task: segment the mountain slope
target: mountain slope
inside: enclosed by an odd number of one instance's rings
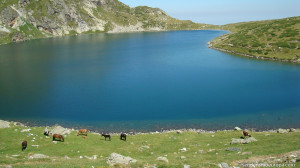
[[[116,0],[2,0],[0,3],[0,44],[18,41],[22,41],[31,39],[84,33],[101,32],[117,32],[140,31],[163,30],[178,30],[203,29],[207,29],[210,25],[202,24],[197,24],[190,21],[183,21],[172,18],[160,9],[143,6],[132,8]]]
[[[210,42],[210,47],[218,49],[224,51],[231,52],[246,56],[259,58],[264,59],[300,62],[300,17],[293,17],[289,18],[274,20],[260,21],[241,23],[231,24],[222,26],[222,29],[229,30],[232,32],[217,38]]]

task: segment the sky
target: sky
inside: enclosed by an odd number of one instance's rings
[[[247,21],[251,21],[283,18],[295,16],[300,16],[300,0],[119,0],[122,2],[132,7],[139,6],[147,6],[160,8],[165,11],[171,16],[179,19],[190,20],[200,23],[220,25]]]

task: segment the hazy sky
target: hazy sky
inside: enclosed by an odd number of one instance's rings
[[[181,19],[185,19],[192,20],[196,22],[221,25],[222,24],[232,23],[246,21],[273,19],[289,17],[294,16],[300,16],[300,0],[119,0],[122,2],[132,7],[139,6],[144,6],[157,7],[162,9],[172,16]]]

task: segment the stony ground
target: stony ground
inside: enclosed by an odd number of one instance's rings
[[[285,164],[285,167],[300,167],[300,130],[284,130],[264,132],[249,132],[253,138],[246,138],[247,143],[236,142],[242,135],[241,131],[221,131],[215,132],[181,131],[170,131],[163,133],[147,133],[127,136],[127,141],[121,141],[119,135],[112,135],[111,141],[106,141],[100,134],[94,133],[89,133],[88,136],[81,135],[77,136],[75,130],[71,130],[60,127],[52,128],[47,128],[54,133],[60,133],[64,134],[65,142],[53,141],[51,135],[48,137],[43,134],[45,127],[25,127],[20,124],[16,125],[10,123],[9,128],[0,127],[0,166],[9,167],[82,167],[185,167],[242,167],[246,165],[259,163],[272,164]],[[21,144],[23,140],[28,140],[28,148],[24,151],[21,150]]]

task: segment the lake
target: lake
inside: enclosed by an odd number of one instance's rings
[[[33,125],[48,125],[59,124],[67,127],[86,128],[98,131],[154,131],[162,129],[201,128],[209,130],[224,129],[231,129],[235,126],[246,128],[264,129],[300,127],[300,66],[290,63],[275,62],[258,60],[232,55],[208,48],[207,42],[228,32],[209,30],[199,31],[182,31],[160,32],[108,34],[95,34],[35,40],[20,43],[16,43],[0,46],[0,119],[7,120],[19,121]]]

